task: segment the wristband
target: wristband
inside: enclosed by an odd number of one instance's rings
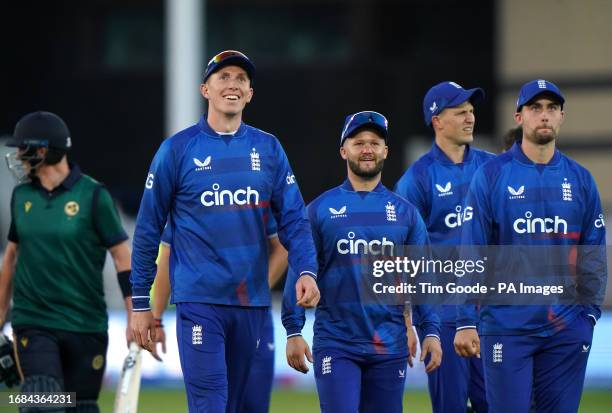
[[[132,295],[132,286],[130,280],[131,270],[126,270],[117,273],[117,277],[120,288],[124,299]]]
[[[160,318],[154,318],[155,326],[156,327],[162,328],[164,327],[162,321],[162,319]]]

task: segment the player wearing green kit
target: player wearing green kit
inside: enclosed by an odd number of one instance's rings
[[[13,304],[11,319],[16,345],[16,354],[23,380],[22,392],[76,392],[77,412],[98,412],[97,400],[103,377],[108,339],[108,320],[104,296],[102,272],[107,250],[111,253],[126,302],[129,306],[130,252],[126,235],[110,195],[103,185],[81,172],[77,165],[68,163],[66,154],[71,146],[69,131],[62,119],[50,112],[34,112],[23,117],[17,124],[13,138],[8,144],[18,148],[8,166],[12,171],[22,168],[22,176],[30,179],[14,188],[11,203],[11,224],[0,276],[0,323],[5,319],[12,292]]]

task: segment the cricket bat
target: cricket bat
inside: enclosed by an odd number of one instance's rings
[[[137,413],[138,402],[141,377],[141,348],[134,342],[130,343],[129,352],[124,361],[118,386],[114,406],[113,413]]]

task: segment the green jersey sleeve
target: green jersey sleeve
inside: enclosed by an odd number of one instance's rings
[[[128,237],[122,226],[120,218],[112,198],[109,192],[104,186],[100,185],[95,190],[93,198],[93,220],[95,228],[103,244],[106,248],[110,248],[128,239]]]

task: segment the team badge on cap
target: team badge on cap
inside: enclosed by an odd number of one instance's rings
[[[482,88],[465,89],[456,82],[446,81],[438,84],[429,89],[424,98],[423,105],[423,111],[425,124],[430,127],[432,117],[438,115],[446,108],[459,106],[466,101],[475,102],[484,99],[484,92]]]
[[[545,93],[555,96],[559,101],[562,109],[565,100],[559,88],[553,83],[540,78],[526,83],[521,87],[516,105],[516,112],[520,112],[522,107],[539,95]]]

